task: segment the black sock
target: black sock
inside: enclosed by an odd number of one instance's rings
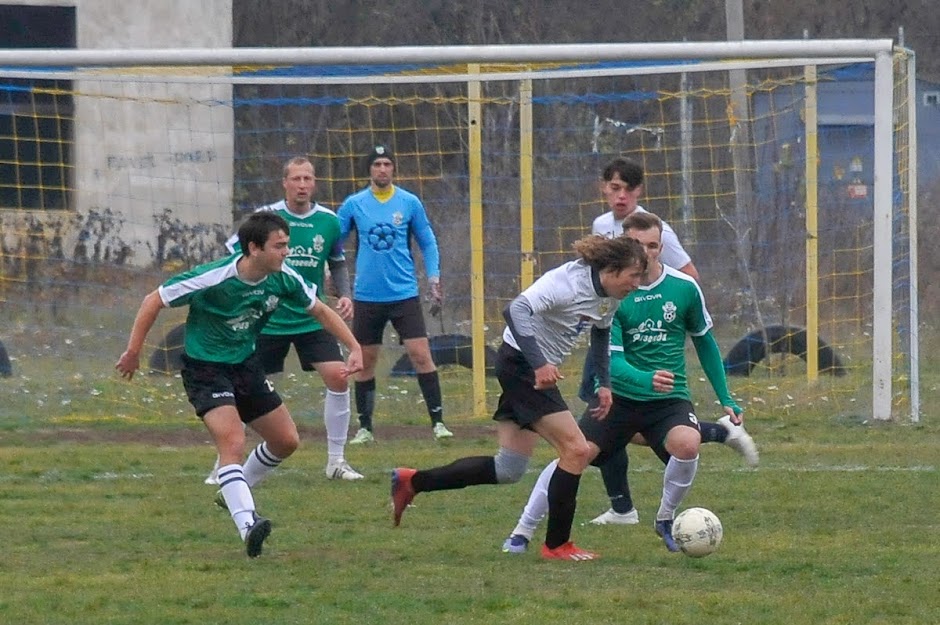
[[[355,382],[354,387],[355,401],[360,427],[372,431],[372,419],[374,408],[376,383],[374,378],[359,382]]]
[[[412,478],[411,482],[416,492],[459,489],[469,486],[488,484],[497,484],[494,456],[477,456],[461,458],[447,465],[425,470],[419,470]]]
[[[701,434],[701,443],[709,443],[713,442],[718,443],[724,443],[726,440],[728,435],[728,431],[725,427],[718,423],[710,422],[704,422],[700,421],[699,426]]]
[[[443,421],[442,397],[438,373],[436,370],[428,373],[421,373],[417,374],[417,380],[423,396],[432,424],[435,424]]]
[[[554,549],[569,541],[572,525],[577,503],[577,493],[581,476],[568,472],[557,466],[548,485],[548,502],[549,506],[547,530],[545,544],[550,549]]]
[[[600,468],[606,490],[611,502],[612,509],[619,514],[625,514],[634,508],[627,475],[628,467],[628,456],[625,447],[613,453]]]

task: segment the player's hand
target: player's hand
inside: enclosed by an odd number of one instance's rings
[[[436,316],[440,313],[444,297],[441,283],[439,278],[429,280],[429,296],[428,298],[431,303],[431,307],[429,311],[432,316]]]
[[[564,379],[557,367],[551,364],[546,364],[535,370],[535,383],[534,388],[537,390],[544,390],[555,386],[558,381]]]
[[[132,354],[131,352],[125,351],[121,356],[115,366],[115,367],[124,379],[131,380],[134,374],[139,368],[139,354]]]
[[[345,364],[342,372],[345,377],[348,377],[362,370],[363,368],[363,357],[361,348],[356,348],[358,349],[351,350]]]
[[[723,406],[724,413],[729,416],[731,421],[735,425],[741,425],[743,422],[743,411],[739,407],[735,407]]]
[[[353,304],[351,299],[347,297],[341,297],[337,300],[335,308],[337,312],[344,321],[350,321],[353,317]]]
[[[671,372],[666,370],[658,370],[653,373],[652,386],[654,391],[662,393],[666,393],[671,392],[674,388],[675,375]]]
[[[590,410],[591,416],[599,420],[602,420],[606,418],[612,405],[612,394],[611,389],[604,387],[599,387],[597,393],[598,405]]]

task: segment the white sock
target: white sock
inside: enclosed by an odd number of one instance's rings
[[[253,523],[255,507],[250,487],[245,479],[242,466],[235,464],[219,467],[219,478],[222,494],[234,522],[244,540],[248,528]]]
[[[677,508],[687,493],[691,486],[697,470],[698,454],[693,460],[683,460],[671,457],[665,468],[663,486],[663,492],[660,506],[657,516],[657,520],[669,520],[673,519]]]
[[[255,486],[268,476],[271,472],[279,466],[283,459],[272,454],[269,450],[266,442],[262,442],[249,454],[244,465],[244,478],[250,487]]]
[[[337,393],[327,389],[324,405],[324,422],[326,431],[329,461],[339,460],[344,457],[344,450],[347,440],[351,413],[350,406],[350,394],[348,389],[342,393]]]
[[[537,479],[523,512],[512,534],[523,535],[531,541],[537,526],[546,515],[548,510],[548,486],[552,476],[558,464],[558,458],[545,467]]]

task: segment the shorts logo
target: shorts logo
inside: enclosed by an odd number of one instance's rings
[[[266,379],[265,380],[265,385],[267,389],[268,392],[272,392],[273,393],[275,389],[273,384],[270,380]]]
[[[214,392],[210,395],[214,399],[223,398],[234,398],[234,393],[227,391],[221,392]]]
[[[689,414],[688,412],[689,420],[694,424],[698,424],[698,420],[695,414],[690,412]]]

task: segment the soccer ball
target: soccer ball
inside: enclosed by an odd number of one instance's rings
[[[672,531],[673,538],[683,552],[690,557],[704,557],[717,550],[722,540],[723,534],[723,528],[721,522],[715,514],[704,508],[697,507],[684,510],[674,520]]]

